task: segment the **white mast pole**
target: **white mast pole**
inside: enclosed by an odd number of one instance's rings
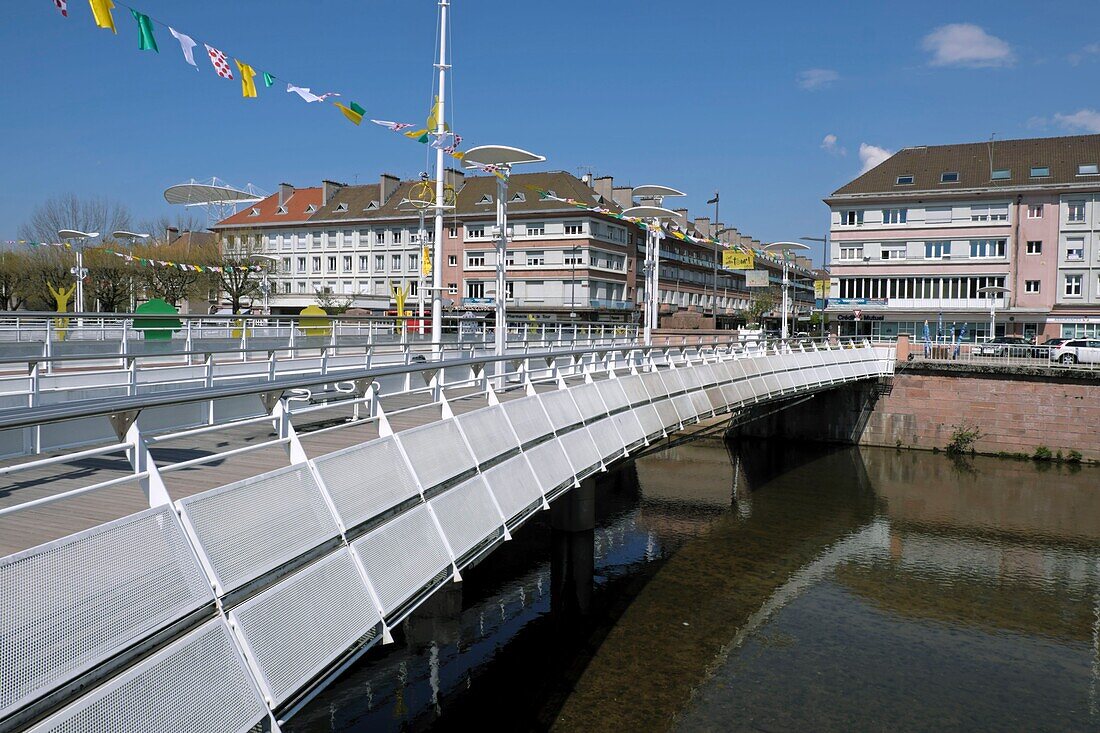
[[[432,265],[432,330],[433,354],[440,358],[442,354],[442,280],[444,209],[444,157],[442,136],[445,132],[445,114],[446,70],[447,14],[450,0],[439,0],[440,28],[439,60],[436,66],[438,70],[438,100],[436,133],[437,137],[435,180],[435,214],[434,229],[435,233],[434,254]]]

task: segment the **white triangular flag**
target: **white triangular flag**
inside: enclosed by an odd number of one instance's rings
[[[316,95],[311,92],[309,88],[298,87],[288,83],[287,88],[287,93],[297,93],[302,99],[308,103],[323,101],[330,97],[337,97],[341,95],[335,93],[327,93],[320,95]]]
[[[181,50],[187,63],[198,68],[193,56],[193,48],[198,44],[189,36],[179,32],[169,26],[169,32],[180,42]]]

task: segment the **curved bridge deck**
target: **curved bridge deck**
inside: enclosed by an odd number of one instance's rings
[[[39,410],[34,418],[0,417],[0,430],[70,430],[72,440],[112,429],[118,442],[88,441],[82,452],[6,466],[6,478],[25,483],[4,488],[0,516],[5,543],[37,543],[0,560],[0,587],[5,605],[0,635],[0,729],[69,730],[245,730],[285,719],[431,594],[509,537],[525,520],[590,475],[686,425],[858,380],[883,378],[893,372],[893,347],[871,346],[745,352],[726,344],[701,347],[615,347],[400,366],[346,373],[341,383],[318,383],[317,377],[123,399],[112,405],[73,404]],[[248,398],[251,412],[238,419],[213,419],[219,405],[239,405]]]

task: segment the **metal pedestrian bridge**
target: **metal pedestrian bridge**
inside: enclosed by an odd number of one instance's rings
[[[894,346],[863,343],[749,347],[731,340],[711,338],[650,347],[629,343],[535,345],[504,356],[457,354],[446,360],[373,365],[316,363],[285,371],[273,355],[263,376],[209,381],[204,374],[146,390],[115,384],[101,395],[86,392],[92,370],[73,370],[66,400],[0,410],[0,444],[9,457],[0,467],[0,669],[0,731],[274,731],[367,649],[390,640],[390,631],[431,594],[509,538],[528,518],[595,473],[692,424],[723,421],[766,403],[783,403],[846,383],[887,377],[894,371]]]

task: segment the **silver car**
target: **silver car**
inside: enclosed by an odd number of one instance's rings
[[[1071,339],[1051,349],[1050,354],[1050,359],[1065,364],[1083,363],[1100,364],[1100,339]]]

